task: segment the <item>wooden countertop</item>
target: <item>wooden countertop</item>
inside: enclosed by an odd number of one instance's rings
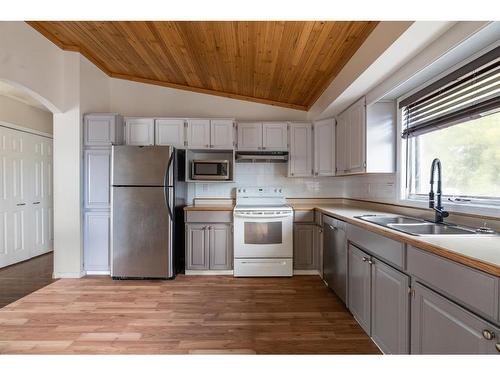
[[[398,215],[393,212],[357,207],[341,203],[335,204],[307,203],[291,203],[292,208],[297,211],[308,211],[317,210],[323,213],[373,232],[435,254],[482,271],[500,277],[500,236],[478,236],[474,235],[468,236],[414,236],[361,220],[354,217],[367,214],[390,215]],[[183,209],[186,211],[233,211],[234,205],[205,205],[198,206],[188,206]]]
[[[355,217],[368,214],[383,214],[396,215],[393,213],[368,209],[341,204],[333,205],[318,205],[314,208],[321,212],[328,215],[358,226],[370,231],[410,245],[482,271],[500,277],[500,236],[481,236],[477,235],[455,236],[415,236],[407,234],[361,220]]]

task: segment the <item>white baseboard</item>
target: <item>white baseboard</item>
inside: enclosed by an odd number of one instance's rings
[[[109,275],[112,273],[109,270],[105,271],[94,271],[89,270],[85,271],[86,275]]]
[[[188,275],[233,275],[233,270],[185,270],[185,274]]]
[[[296,275],[317,275],[319,276],[320,274],[318,270],[293,270],[293,274]]]
[[[83,271],[77,272],[54,272],[53,274],[53,278],[81,278],[86,275],[86,272],[82,270]]]

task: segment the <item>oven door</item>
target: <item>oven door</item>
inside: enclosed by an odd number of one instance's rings
[[[234,254],[235,258],[291,258],[293,255],[293,213],[289,213],[275,216],[264,213],[242,213],[234,212]]]

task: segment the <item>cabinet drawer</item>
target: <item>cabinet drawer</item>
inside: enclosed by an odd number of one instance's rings
[[[314,222],[314,210],[309,210],[311,211],[294,211],[294,222]]]
[[[222,223],[226,222],[231,223],[233,215],[232,211],[185,211],[185,222],[210,223]]]
[[[352,242],[369,252],[399,268],[404,270],[405,262],[405,249],[404,244],[360,228],[354,225],[348,225],[348,239]]]
[[[407,257],[407,268],[409,273],[417,277],[424,283],[441,291],[477,312],[496,321],[499,321],[499,278],[426,252],[409,245]]]

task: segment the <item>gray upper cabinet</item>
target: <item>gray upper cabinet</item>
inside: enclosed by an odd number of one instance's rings
[[[313,154],[312,123],[290,123],[289,132],[290,145],[289,150],[288,177],[309,177],[313,175]]]
[[[203,224],[188,224],[185,226],[186,230],[186,269],[195,270],[209,270],[209,233],[207,230],[207,226]]]
[[[411,320],[411,354],[498,354],[500,350],[500,330],[440,295],[417,283],[413,286],[415,294],[412,299]]]
[[[301,270],[311,270],[317,268],[317,261],[318,255],[316,254],[315,239],[315,225],[311,224],[294,224],[294,269]]]
[[[347,109],[337,116],[336,135],[336,175],[343,175],[365,173],[393,173],[395,169],[395,157],[396,105],[394,101],[377,102],[367,105],[364,96]]]
[[[185,123],[185,119],[173,118],[170,119],[166,118],[156,119],[154,127],[155,127],[155,145],[167,145],[174,146],[178,148],[183,148],[185,144],[184,133]]]
[[[116,114],[88,114],[84,116],[84,126],[83,143],[85,147],[90,147],[94,146],[98,147],[109,146],[113,144],[121,144],[123,141],[123,121],[122,117]]]
[[[230,224],[214,224],[209,226],[210,248],[210,269],[215,270],[228,270],[232,269],[233,256],[232,233]]]
[[[127,118],[125,128],[125,142],[127,145],[144,146],[155,145],[155,126],[153,118]]]
[[[372,258],[371,273],[371,297],[372,301],[371,314],[371,334],[373,339],[385,354],[409,354],[409,277],[376,259]]]
[[[370,256],[356,247],[349,244],[348,255],[348,297],[349,309],[360,325],[369,335],[371,331],[370,311],[371,291],[371,277]]]
[[[111,152],[109,148],[107,149],[88,149],[84,151],[84,179],[85,183],[84,188],[84,209],[110,209],[110,179],[111,157]]]

